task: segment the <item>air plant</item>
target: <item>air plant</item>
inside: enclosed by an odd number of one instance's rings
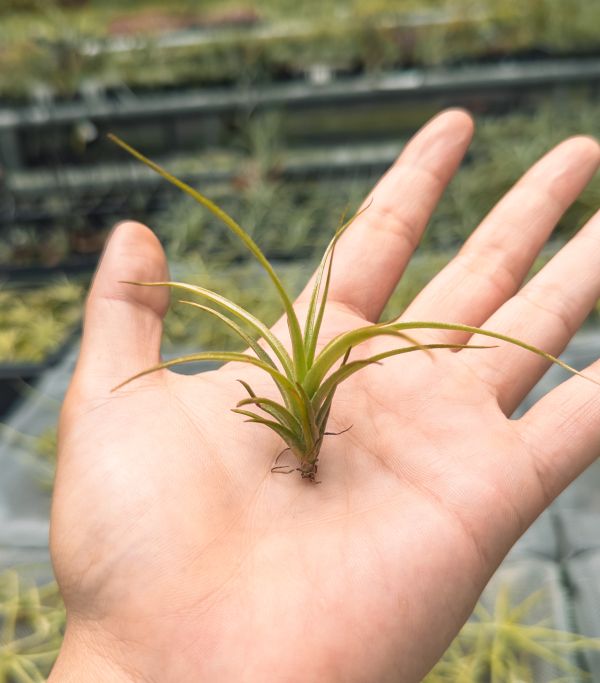
[[[558,672],[564,672],[567,677],[556,679],[551,683],[566,683],[571,680],[590,678],[588,674],[573,663],[573,659],[586,653],[597,652],[600,648],[600,639],[554,629],[543,621],[534,621],[532,611],[544,597],[543,591],[538,591],[515,605],[511,603],[509,589],[503,586],[497,595],[493,609],[489,610],[478,604],[471,619],[463,627],[443,657],[425,679],[423,683],[479,683],[485,681],[496,683],[523,683],[536,681],[537,663],[544,662]],[[44,680],[56,659],[64,634],[66,615],[57,585],[53,582],[39,586],[25,576],[22,570],[11,569],[0,573],[0,680],[27,683],[38,683]]]
[[[238,362],[258,367],[271,377],[279,392],[281,401],[257,394],[247,382],[239,380],[248,394],[232,411],[247,417],[247,422],[261,424],[275,432],[287,444],[282,453],[290,450],[297,460],[297,467],[273,465],[272,471],[289,473],[297,470],[302,478],[315,482],[320,454],[334,397],[339,385],[360,370],[390,357],[417,351],[429,352],[435,349],[475,349],[490,348],[479,345],[438,343],[421,345],[408,332],[420,329],[449,330],[477,334],[512,344],[527,350],[577,375],[582,374],[545,351],[519,340],[496,332],[467,325],[429,321],[386,322],[371,324],[338,335],[318,351],[318,340],[324,317],[335,249],[338,241],[357,216],[369,209],[368,205],[339,227],[328,246],[317,270],[305,322],[303,327],[293,307],[292,300],[272,266],[254,240],[235,220],[209,199],[115,136],[110,134],[110,139],[205,207],[238,237],[266,272],[278,294],[284,309],[291,343],[291,353],[261,320],[229,299],[211,290],[182,282],[126,282],[132,285],[171,288],[198,296],[213,305],[203,304],[185,299],[180,302],[217,318],[237,334],[252,352],[210,351],[183,356],[157,364],[134,375],[117,386],[115,390],[144,375],[182,364],[201,361]],[[380,336],[391,336],[408,344],[359,360],[350,360],[352,350],[365,342]]]
[[[588,673],[576,665],[577,657],[586,652],[597,652],[600,648],[600,639],[552,628],[545,620],[535,620],[534,610],[542,601],[545,596],[544,590],[535,591],[517,604],[512,603],[508,586],[501,586],[495,598],[493,609],[486,609],[480,601],[477,605],[472,617],[464,626],[442,658],[422,683],[484,683],[524,683],[538,680],[536,673],[541,663],[558,674],[567,674],[563,677],[552,679],[552,683],[557,683],[590,678]]]
[[[65,612],[57,585],[54,581],[38,587],[15,570],[8,570],[0,575],[0,680],[22,683],[40,683],[45,681],[59,651],[63,637],[66,619]]]

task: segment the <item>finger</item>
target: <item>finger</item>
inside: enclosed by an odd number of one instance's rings
[[[534,468],[548,503],[591,464],[596,460],[600,451],[600,386],[581,377],[572,377],[541,399],[520,419],[514,422],[521,438],[530,451]],[[600,360],[582,371],[588,376],[600,382]]]
[[[523,340],[556,356],[560,354],[592,309],[600,296],[600,211],[579,232],[550,262],[511,299],[483,324],[484,328]],[[492,389],[497,396],[500,405],[506,414],[511,414],[547,369],[549,363],[535,354],[508,344],[464,359]]]
[[[479,326],[518,289],[543,245],[562,215],[594,175],[600,162],[600,147],[595,140],[583,136],[566,140],[547,154],[533,166],[487,216],[449,265],[436,276],[402,315],[403,319],[444,321]],[[465,336],[460,333],[439,333],[426,334],[428,340],[464,342]]]
[[[335,253],[329,299],[358,312],[368,320],[377,320],[419,241],[430,217],[446,186],[458,167],[472,137],[473,123],[469,115],[460,110],[450,110],[435,117],[409,142],[396,162],[386,173],[363,204],[366,209],[356,220],[340,240]],[[311,293],[312,280],[299,298],[299,302],[308,301]]]
[[[157,237],[146,227],[136,222],[126,222],[118,225],[111,234],[92,284],[86,306],[81,350],[76,370],[76,379],[101,390],[109,389],[133,374],[159,361],[163,317],[168,307],[170,293],[164,288],[146,288],[123,283],[122,280],[145,281],[165,280],[168,276],[165,255]]]

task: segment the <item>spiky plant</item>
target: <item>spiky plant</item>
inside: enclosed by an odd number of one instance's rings
[[[282,452],[291,451],[298,461],[297,467],[273,465],[274,472],[299,472],[301,477],[315,482],[319,457],[334,396],[339,385],[360,370],[390,357],[415,351],[429,351],[437,349],[491,348],[486,346],[448,343],[420,344],[407,333],[412,330],[425,329],[451,330],[481,335],[513,344],[538,355],[575,374],[581,373],[540,349],[517,339],[491,331],[472,326],[431,321],[386,322],[369,325],[340,334],[318,351],[319,334],[324,317],[331,277],[333,258],[337,242],[358,215],[367,210],[368,206],[338,228],[325,252],[316,273],[305,322],[303,327],[293,307],[292,300],[272,266],[256,243],[236,221],[204,195],[180,180],[114,135],[109,135],[110,139],[205,207],[239,238],[265,271],[276,289],[283,305],[290,337],[291,353],[263,322],[234,302],[209,289],[180,282],[126,282],[138,286],[168,287],[198,296],[213,305],[207,305],[185,299],[181,302],[218,318],[241,338],[252,353],[210,351],[183,356],[156,365],[136,374],[118,385],[117,389],[140,377],[159,370],[191,362],[206,361],[239,362],[257,366],[272,378],[281,396],[281,401],[257,395],[249,384],[240,380],[248,394],[233,410],[247,418],[247,422],[263,424],[280,436],[287,446]],[[357,360],[350,360],[352,349],[369,340],[384,335],[403,340],[407,345]],[[263,414],[252,411],[250,407],[261,410]]]
[[[54,581],[40,587],[15,570],[9,570],[0,574],[0,680],[21,683],[43,683],[55,660],[62,642],[66,622],[64,609],[58,588]]]
[[[543,620],[536,620],[534,610],[547,597],[543,589],[530,594],[518,604],[512,604],[509,586],[501,586],[495,599],[492,609],[486,609],[480,601],[476,607],[472,617],[463,627],[447,651],[423,683],[533,683],[539,679],[536,671],[542,662],[556,674],[564,673],[565,677],[553,678],[551,683],[565,683],[576,680],[589,680],[592,676],[576,664],[578,658],[584,653],[598,652],[600,648],[600,639],[552,628]]]

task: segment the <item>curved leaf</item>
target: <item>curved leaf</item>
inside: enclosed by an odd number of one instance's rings
[[[262,251],[246,231],[230,216],[213,202],[198,191],[174,176],[158,164],[154,162],[113,134],[108,134],[109,139],[157,173],[169,182],[190,196],[225,224],[244,244],[266,272],[277,290],[285,310],[294,353],[294,367],[299,373],[302,378],[304,375],[305,361],[304,348],[300,326],[291,300],[281,281]]]
[[[325,252],[315,276],[315,282],[312,293],[305,325],[304,342],[306,347],[307,369],[311,367],[314,360],[318,338],[323,318],[329,290],[335,248],[338,240],[355,220],[371,206],[370,202],[357,212],[336,231]],[[322,279],[328,261],[324,290],[317,310]]]
[[[262,424],[274,431],[292,448],[301,453],[305,450],[305,445],[298,439],[297,435],[276,421],[266,419],[250,411],[234,408],[232,412],[249,417],[248,422]]]
[[[565,369],[574,374],[585,378],[597,384],[600,383],[584,374],[555,357],[534,346],[512,337],[481,328],[459,324],[422,321],[414,322],[382,323],[359,328],[339,335],[328,343],[322,350],[308,374],[304,383],[306,391],[312,396],[317,389],[329,370],[338,359],[342,357],[349,346],[355,346],[375,337],[410,329],[439,329],[468,332],[472,334],[479,334],[503,341],[525,349]]]
[[[218,318],[234,331],[256,354],[260,359],[272,366],[276,367],[274,362],[265,350],[237,324],[232,320],[218,311],[210,307],[188,300],[179,300],[179,303],[186,304],[206,312]]]
[[[454,344],[439,344],[416,345],[408,347],[404,347],[383,352],[362,360],[359,360],[343,365],[329,376],[318,389],[313,398],[313,405],[320,407],[322,403],[326,400],[329,394],[336,389],[338,385],[355,373],[371,364],[376,364],[385,359],[394,356],[416,351],[440,349],[477,349],[494,348],[490,346]]]
[[[292,431],[301,433],[302,429],[301,425],[297,418],[285,407],[273,400],[265,397],[252,396],[237,403],[237,408],[247,405],[256,405],[264,410],[282,424]]]
[[[199,286],[173,281],[146,282],[132,281],[121,281],[127,284],[142,286],[169,287],[196,294],[214,302],[240,319],[256,330],[260,335],[267,342],[281,362],[287,376],[291,379],[294,375],[292,362],[284,346],[261,321],[236,303],[213,291]]]
[[[160,370],[191,362],[211,361],[240,362],[253,365],[262,369],[275,379],[277,386],[283,385],[289,393],[299,398],[297,390],[287,377],[274,368],[257,358],[242,353],[234,352],[203,352],[185,356],[162,362],[156,365],[146,369],[130,377],[113,388],[111,391],[115,391],[135,380],[144,376]]]

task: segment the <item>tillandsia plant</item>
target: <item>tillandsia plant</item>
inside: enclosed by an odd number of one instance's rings
[[[467,325],[430,321],[383,322],[369,325],[340,334],[318,351],[319,332],[324,318],[336,244],[357,216],[368,209],[368,205],[339,227],[328,246],[316,272],[306,318],[303,325],[297,315],[290,296],[270,263],[256,243],[237,222],[209,199],[115,136],[110,134],[110,139],[190,196],[220,219],[242,242],[266,272],[281,299],[289,332],[291,351],[257,317],[234,302],[209,289],[180,282],[126,282],[138,286],[168,287],[204,298],[210,306],[186,299],[180,302],[218,318],[243,340],[250,352],[228,352],[210,351],[184,356],[163,362],[136,374],[118,385],[117,389],[140,377],[165,368],[198,361],[240,362],[258,367],[272,378],[280,394],[281,401],[256,394],[249,384],[240,380],[248,394],[233,410],[247,418],[246,422],[262,424],[280,436],[287,446],[280,454],[291,450],[297,461],[297,466],[278,465],[279,456],[271,471],[289,473],[297,470],[302,478],[315,482],[324,437],[328,435],[327,426],[333,400],[339,385],[360,370],[390,357],[417,351],[429,352],[435,349],[481,349],[490,347],[468,344],[421,344],[408,333],[420,329],[441,329],[477,334],[512,344],[527,350],[575,374],[581,373],[540,349],[517,339],[495,332]],[[358,360],[351,360],[352,349],[378,336],[390,336],[402,341],[405,345]]]
[[[487,608],[479,601],[470,619],[464,626],[442,658],[422,683],[532,683],[542,680],[552,683],[565,683],[576,680],[591,680],[590,674],[581,667],[581,654],[595,655],[600,649],[600,639],[554,628],[544,619],[538,619],[535,613],[537,608],[547,602],[547,595],[543,589],[530,594],[517,604],[512,603],[509,586],[501,585],[491,608]]]
[[[0,574],[0,681],[20,683],[41,683],[45,680],[57,656],[64,635],[66,616],[57,584],[53,581],[41,586],[15,570],[9,570]]]

